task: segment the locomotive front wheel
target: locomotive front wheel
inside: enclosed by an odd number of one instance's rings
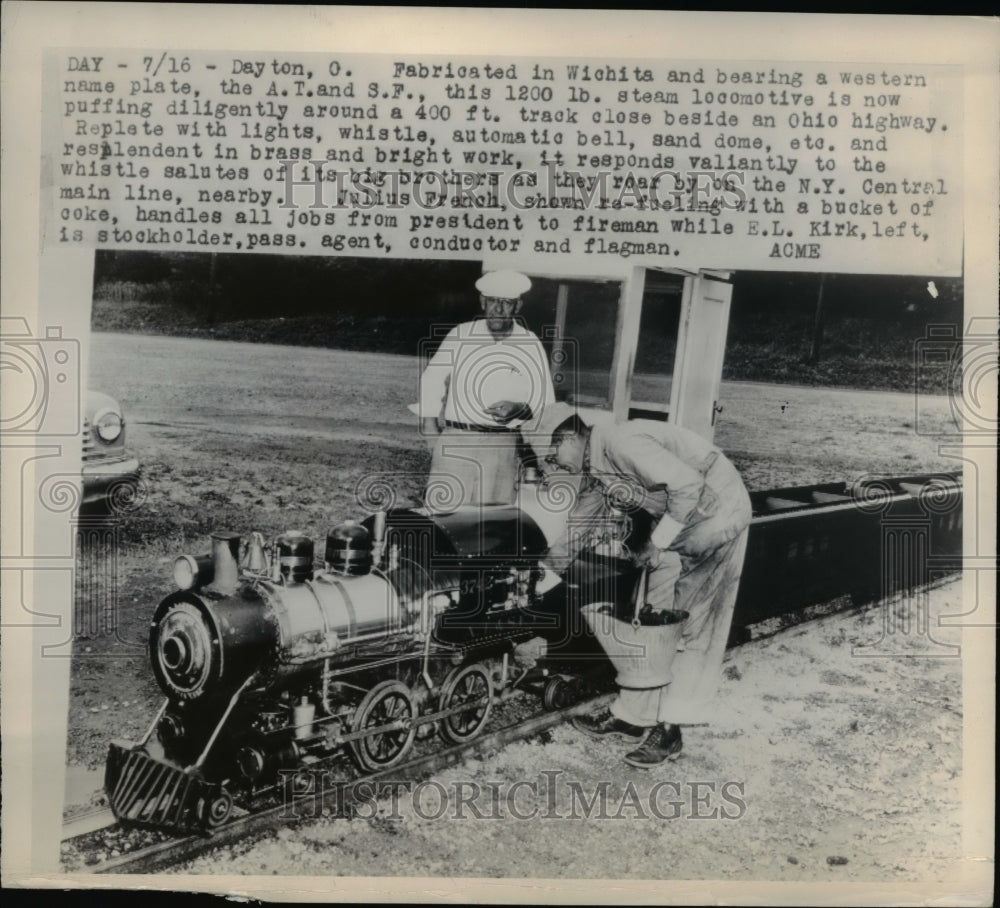
[[[391,767],[403,759],[411,748],[415,737],[416,706],[410,689],[399,680],[386,680],[371,689],[359,705],[352,722],[352,731],[358,732],[399,722],[404,723],[403,727],[395,730],[376,732],[350,742],[351,751],[360,768],[373,772]]]
[[[199,804],[199,818],[206,829],[213,829],[222,825],[229,818],[233,805],[233,801],[229,792],[223,789],[212,796],[201,800]]]
[[[546,710],[557,711],[573,705],[579,699],[577,686],[566,678],[556,676],[548,679],[543,692],[543,705]]]
[[[468,708],[443,718],[440,725],[442,737],[449,742],[459,744],[470,740],[480,732],[488,720],[493,702],[493,687],[490,675],[486,668],[478,663],[454,670],[445,682],[441,702],[442,710],[469,704]]]

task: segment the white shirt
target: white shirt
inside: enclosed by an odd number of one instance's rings
[[[457,325],[447,335],[425,369],[421,378],[419,413],[420,417],[441,417],[450,422],[493,427],[500,425],[486,410],[500,401],[527,402],[532,412],[531,425],[537,425],[545,405],[554,402],[555,397],[547,358],[538,337],[515,321],[509,336],[497,341],[490,332],[485,318]],[[516,419],[507,424],[511,428],[520,426],[526,421]]]

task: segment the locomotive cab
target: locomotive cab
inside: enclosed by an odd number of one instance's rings
[[[436,642],[443,644],[489,643],[498,634],[508,636],[535,602],[535,585],[541,573],[539,563],[549,546],[544,535],[532,519],[513,506],[466,506],[442,515],[420,509],[396,510],[389,515],[386,530],[387,570],[405,575],[407,568],[417,573],[426,572],[426,584],[433,590],[432,605],[435,616],[432,633]],[[366,525],[374,525],[374,518],[370,518]]]

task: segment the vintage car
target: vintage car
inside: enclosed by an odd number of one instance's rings
[[[124,501],[133,499],[138,481],[139,462],[125,447],[125,422],[122,409],[118,401],[108,395],[92,390],[87,393],[86,406],[82,434],[82,471],[83,485],[82,506],[87,507],[112,505],[116,501]]]

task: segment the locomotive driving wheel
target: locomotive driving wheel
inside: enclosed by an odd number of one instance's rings
[[[403,759],[411,748],[415,737],[416,706],[410,689],[400,681],[387,679],[370,690],[358,706],[352,722],[352,732],[398,724],[398,728],[369,734],[350,742],[351,752],[361,768],[373,772],[391,767]]]
[[[440,726],[442,737],[449,742],[460,744],[472,739],[482,730],[490,714],[493,701],[493,686],[489,671],[481,664],[473,664],[453,670],[445,682],[441,699],[441,708],[447,710],[467,703],[469,707],[442,718]]]

